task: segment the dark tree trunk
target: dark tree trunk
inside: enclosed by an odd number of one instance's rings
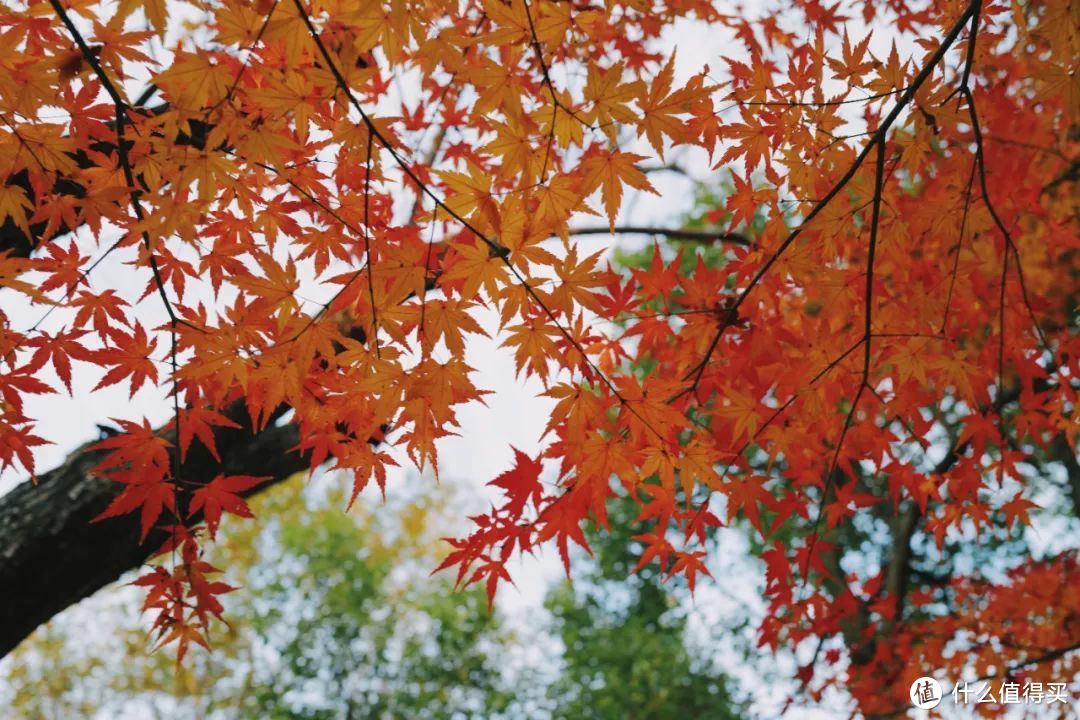
[[[142,545],[139,541],[139,519],[135,514],[90,523],[122,489],[120,484],[93,476],[88,472],[102,456],[83,447],[71,454],[61,466],[39,477],[37,484],[26,481],[0,499],[0,657],[7,654],[40,625],[65,608],[90,595],[146,561],[165,539],[162,531],[153,531]],[[296,425],[271,426],[253,435],[242,407],[234,406],[229,415],[244,426],[240,429],[219,429],[214,438],[223,460],[221,465],[195,443],[181,472],[182,479],[207,483],[219,473],[267,476],[271,479],[245,494],[252,495],[309,466],[307,462],[289,450],[299,443]],[[196,522],[198,517],[185,519]]]

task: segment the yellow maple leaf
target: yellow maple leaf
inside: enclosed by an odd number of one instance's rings
[[[436,173],[445,183],[449,192],[445,200],[446,206],[454,213],[463,218],[476,214],[488,222],[488,228],[497,225],[498,210],[491,196],[492,176],[476,165],[469,163],[468,174],[452,171],[437,171]]]
[[[164,37],[167,23],[166,0],[119,0],[116,12],[116,16],[124,19],[140,8],[155,32],[160,37]]]
[[[617,140],[617,123],[636,123],[639,115],[629,107],[629,103],[634,102],[644,92],[645,84],[640,80],[623,83],[622,79],[626,63],[621,62],[605,70],[590,64],[588,71],[588,77],[584,93],[585,99],[591,103],[591,107],[583,115],[584,120],[601,128],[613,143]]]
[[[444,275],[445,280],[463,279],[462,297],[467,298],[474,298],[482,285],[490,298],[498,297],[500,284],[505,284],[507,270],[501,259],[492,253],[490,247],[480,239],[474,237],[472,243],[458,243],[454,245],[456,255]]]
[[[155,83],[164,90],[178,110],[194,112],[219,101],[225,97],[232,82],[232,77],[227,68],[222,65],[214,63],[205,52],[200,51],[193,53],[178,52],[170,68],[156,76]]]
[[[677,116],[689,114],[692,103],[707,99],[712,90],[704,85],[704,75],[695,76],[683,87],[672,93],[671,88],[673,83],[675,54],[673,53],[666,64],[654,80],[647,95],[638,102],[643,114],[638,129],[638,136],[644,134],[662,160],[664,156],[664,147],[663,136],[667,136],[674,144],[689,142],[696,138],[689,124]]]
[[[1,185],[0,190],[0,221],[9,218],[26,234],[30,234],[27,218],[34,206],[23,189],[16,185]]]
[[[583,192],[588,195],[599,186],[610,226],[613,230],[616,216],[621,203],[624,183],[634,188],[659,195],[641,170],[634,166],[636,162],[646,158],[636,154],[617,151],[588,158],[581,163],[585,173]]]

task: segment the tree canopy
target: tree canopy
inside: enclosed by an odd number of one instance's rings
[[[488,392],[465,358],[473,339],[492,334],[554,403],[538,453],[514,450],[514,463],[490,482],[500,498],[457,539],[439,566],[461,585],[481,584],[491,604],[513,558],[550,544],[567,565],[590,527],[612,527],[641,549],[636,566],[694,586],[709,581],[707,540],[717,526],[745,522],[764,566],[768,611],[759,638],[768,648],[810,648],[798,678],[811,694],[842,686],[869,716],[906,709],[911,681],[932,671],[999,679],[1047,666],[1056,678],[1076,673],[1080,620],[1077,544],[1064,536],[1036,545],[1027,529],[1044,516],[1072,528],[1080,513],[1080,467],[1076,458],[1080,250],[1076,207],[1079,13],[1071,2],[796,2],[745,6],[700,0],[569,2],[561,0],[219,0],[22,0],[0,8],[0,285],[6,290],[0,316],[0,461],[33,479],[0,501],[0,579],[22,581],[62,546],[74,552],[21,597],[5,600],[6,650],[48,615],[156,552],[155,566],[139,577],[159,642],[184,652],[205,640],[230,588],[206,557],[223,514],[251,516],[245,497],[299,469],[329,466],[352,476],[352,499],[401,461],[437,470],[439,440],[459,431],[458,412]],[[173,412],[162,428],[137,415],[112,419],[101,440],[35,485],[35,450],[51,438],[30,410],[34,396],[70,392],[76,372],[135,392],[152,387]],[[627,224],[628,198],[661,194],[655,176],[677,152],[704,168],[715,202],[688,228]],[[582,236],[654,235],[653,252],[615,267]],[[718,41],[693,68],[670,45],[689,22]],[[93,272],[107,257],[131,267],[122,282],[102,284]],[[637,513],[608,512],[627,498]],[[497,328],[476,319],[493,308]]]

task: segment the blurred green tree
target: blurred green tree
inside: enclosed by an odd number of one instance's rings
[[[626,498],[614,505],[609,532],[588,535],[593,554],[592,566],[571,584],[566,582],[548,594],[547,603],[564,646],[563,670],[549,689],[556,717],[586,720],[659,720],[668,718],[723,719],[742,717],[730,693],[725,676],[708,657],[694,657],[686,645],[688,594],[680,580],[663,583],[655,562],[633,572],[638,559],[634,554],[632,523],[639,508]]]
[[[489,613],[482,589],[455,592],[447,575],[428,576],[453,512],[445,483],[439,497],[387,498],[390,509],[360,503],[346,515],[342,488],[305,487],[297,477],[279,492],[260,495],[251,506],[262,522],[222,524],[229,541],[215,544],[211,562],[230,568],[230,581],[246,588],[230,606],[231,627],[214,641],[214,653],[197,653],[178,667],[170,653],[146,654],[144,629],[123,624],[136,615],[137,594],[119,586],[65,612],[46,625],[0,664],[0,719],[57,720],[96,718],[355,720],[361,718],[733,718],[722,674],[706,660],[692,659],[684,643],[686,619],[681,590],[662,586],[652,567],[626,579],[634,563],[623,536],[591,535],[596,561],[575,587],[553,588],[546,603],[552,614],[527,633],[514,630],[499,613]],[[557,642],[546,653],[542,638],[559,635],[566,648],[560,661]]]
[[[146,655],[144,630],[134,627],[102,634],[101,642],[87,645],[80,624],[88,622],[87,607],[78,607],[43,628],[5,661],[8,690],[5,718],[49,719],[108,717],[311,719],[481,717],[503,713],[511,698],[503,669],[490,650],[513,641],[487,609],[482,591],[454,592],[446,578],[426,578],[445,518],[430,499],[386,501],[400,506],[389,514],[359,507],[349,514],[341,512],[346,499],[338,488],[325,493],[303,492],[299,477],[280,492],[263,494],[252,504],[263,523],[233,523],[224,528],[231,541],[217,544],[211,561],[230,568],[231,581],[246,586],[245,601],[231,605],[232,629],[214,641],[214,653],[200,653],[179,667],[168,653]],[[101,622],[122,625],[125,618],[138,616],[129,605],[138,599],[124,592],[125,612],[107,612],[98,596],[88,603]]]

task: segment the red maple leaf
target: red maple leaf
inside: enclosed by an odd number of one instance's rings
[[[247,503],[238,494],[270,479],[268,476],[261,477],[237,475],[227,476],[219,474],[208,484],[195,490],[188,511],[190,517],[201,511],[210,532],[211,538],[215,537],[222,513],[227,512],[242,517],[249,518],[253,516]]]

